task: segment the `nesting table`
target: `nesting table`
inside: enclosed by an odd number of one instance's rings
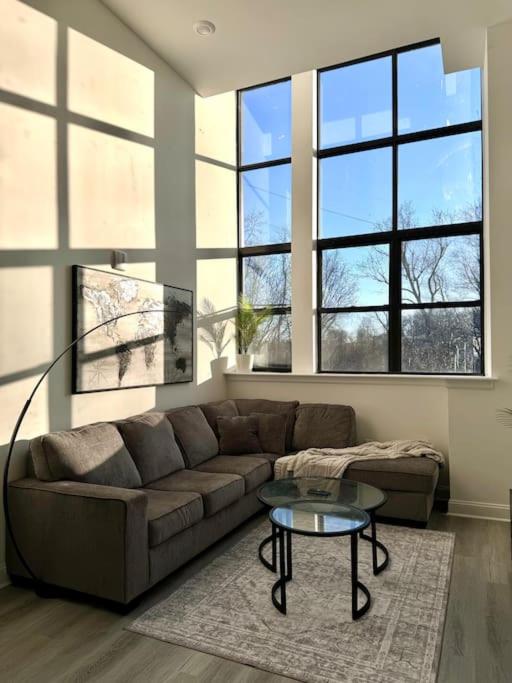
[[[286,615],[286,585],[293,577],[292,556],[292,534],[321,537],[350,536],[351,556],[352,615],[354,620],[360,618],[370,608],[371,598],[368,588],[358,580],[358,537],[372,544],[372,560],[373,572],[376,576],[387,567],[389,562],[389,552],[377,538],[375,511],[384,504],[387,498],[384,492],[372,486],[350,480],[318,477],[280,479],[265,483],[258,491],[258,498],[270,508],[271,534],[261,542],[258,551],[260,560],[265,567],[280,576],[272,588],[272,600],[275,607]],[[358,589],[367,597],[362,607],[358,607]],[[264,550],[271,544],[271,560],[264,557]],[[378,549],[385,558],[379,562]],[[364,532],[370,526],[370,534]],[[279,567],[277,559],[279,549]]]

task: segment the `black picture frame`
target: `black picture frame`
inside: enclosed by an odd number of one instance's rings
[[[132,315],[99,329],[72,348],[72,395],[176,384],[187,384],[194,381],[195,368],[194,321],[194,294],[192,290],[81,265],[72,265],[72,338],[74,339],[101,322],[132,311],[168,308],[176,307],[176,319],[172,313],[163,314],[162,329],[151,335],[151,322],[156,324],[157,318],[151,319],[152,314]],[[109,348],[90,351],[99,339],[112,343]],[[83,287],[88,287],[93,298],[99,293],[104,295],[100,300],[85,297]],[[133,378],[133,374],[142,376],[145,370],[148,381]],[[124,338],[120,330],[134,331]],[[86,370],[91,362],[95,364],[85,377]]]

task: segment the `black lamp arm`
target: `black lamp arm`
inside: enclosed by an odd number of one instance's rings
[[[164,308],[162,309],[151,309],[135,311],[119,315],[98,324],[77,337],[60,352],[48,366],[36,383],[33,389],[25,403],[17,419],[10,439],[8,451],[3,473],[3,505],[6,528],[7,533],[10,538],[14,549],[25,569],[29,575],[36,583],[40,582],[32,570],[29,564],[23,555],[16,540],[11,519],[8,502],[9,470],[12,457],[20,428],[33,399],[41,384],[61,358],[67,354],[73,347],[90,334],[103,327],[124,318],[135,315],[139,315],[149,313],[171,313],[176,312],[172,309]]]

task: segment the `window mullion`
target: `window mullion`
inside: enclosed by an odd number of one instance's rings
[[[392,131],[393,135],[392,154],[392,233],[389,257],[389,302],[390,306],[388,338],[389,342],[389,371],[393,373],[400,372],[401,366],[401,245],[398,233],[399,212],[398,187],[398,143],[397,139],[398,131],[398,76],[397,55],[395,51],[392,56]]]

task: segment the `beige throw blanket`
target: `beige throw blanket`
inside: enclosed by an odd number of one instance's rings
[[[349,465],[356,461],[394,459],[408,457],[429,457],[441,465],[444,465],[444,457],[442,453],[434,449],[430,442],[413,440],[397,440],[384,442],[368,442],[361,445],[342,449],[318,448],[311,448],[300,452],[295,455],[290,455],[279,458],[275,463],[275,478],[279,479],[291,476],[300,477],[319,476],[341,478]]]

